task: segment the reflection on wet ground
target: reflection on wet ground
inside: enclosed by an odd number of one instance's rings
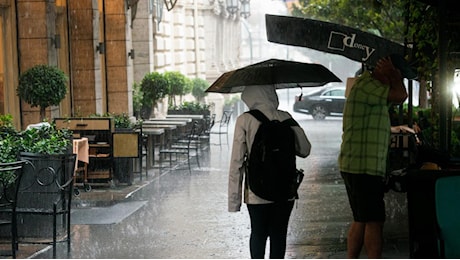
[[[160,176],[155,168],[156,176],[145,186],[123,201],[134,203],[144,203],[134,212],[120,210],[122,221],[111,224],[85,224],[83,219],[73,225],[72,247],[71,258],[250,258],[248,246],[250,230],[248,214],[245,205],[239,213],[227,213],[227,171],[229,162],[230,147],[213,146],[202,154],[201,167],[193,166],[193,170],[190,174],[185,163],[176,169]],[[299,120],[313,145],[312,153],[307,159],[298,159],[298,167],[305,170],[306,176],[300,188],[300,198],[294,207],[290,222],[286,258],[346,258],[346,236],[351,215],[343,184],[337,169],[337,158],[340,141],[341,120],[314,121],[310,120]],[[389,193],[386,199],[388,220],[384,232],[385,239],[384,258],[408,258],[407,206],[405,200],[405,194]],[[116,210],[109,214],[118,214]],[[59,257],[66,257],[63,252]],[[97,217],[104,218],[102,213]]]

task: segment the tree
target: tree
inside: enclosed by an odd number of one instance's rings
[[[32,107],[40,107],[40,120],[43,121],[46,115],[45,112],[47,107],[59,104],[64,98],[67,92],[67,88],[66,84],[67,80],[67,76],[61,70],[56,67],[48,65],[37,65],[25,71],[19,78],[19,83],[17,89],[17,95]]]
[[[193,78],[195,79],[191,80],[192,90],[192,95],[196,98],[198,102],[201,102],[203,99],[207,94],[205,91],[209,86],[209,84],[206,80],[199,78]]]
[[[152,72],[146,74],[142,80],[140,89],[143,94],[142,101],[141,118],[149,118],[151,111],[152,107],[156,106],[156,103],[161,99],[165,97],[168,93],[168,83],[165,76],[158,72]]]
[[[320,20],[344,25],[372,33],[390,40],[401,43],[404,42],[404,9],[406,2],[405,0],[382,0],[378,1],[372,0],[368,0],[364,1],[360,0],[299,0],[299,5],[294,7],[293,14],[296,16],[307,17],[311,19]]]
[[[168,92],[170,96],[169,99],[169,106],[174,106],[176,105],[176,101],[175,97],[178,96],[182,97],[184,95],[191,90],[190,89],[186,87],[188,82],[186,77],[181,73],[177,71],[170,71],[164,73],[166,79],[168,84]]]
[[[140,84],[136,83],[134,83],[133,86],[133,106],[134,114],[137,115],[139,114],[142,108],[143,96],[144,95]]]

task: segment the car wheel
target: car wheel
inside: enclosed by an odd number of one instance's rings
[[[326,109],[326,108],[321,105],[316,105],[312,107],[311,113],[312,115],[315,120],[324,120],[326,117],[328,113]]]

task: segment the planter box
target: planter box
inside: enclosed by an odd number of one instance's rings
[[[116,128],[114,133],[112,137],[113,139],[113,173],[115,178],[118,182],[123,184],[132,185],[134,178],[133,158],[139,158],[139,135],[133,129],[129,128]],[[115,136],[120,136],[116,139]]]
[[[182,109],[184,110],[168,110],[168,112],[167,113],[171,115],[202,115],[207,116],[205,115],[210,115],[210,111],[208,110],[199,110],[201,111],[193,110],[188,110]]]
[[[113,166],[114,176],[116,180],[118,180],[118,184],[123,184],[132,185],[133,179],[134,181],[133,166],[133,159],[131,158],[125,158],[119,157],[121,158],[114,157],[113,160]]]

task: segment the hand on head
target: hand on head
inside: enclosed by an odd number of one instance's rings
[[[398,79],[400,80],[402,77],[401,73],[392,63],[390,58],[389,57],[386,57],[379,59],[374,70],[373,71],[373,76],[380,81],[385,84],[389,84],[391,80]]]

